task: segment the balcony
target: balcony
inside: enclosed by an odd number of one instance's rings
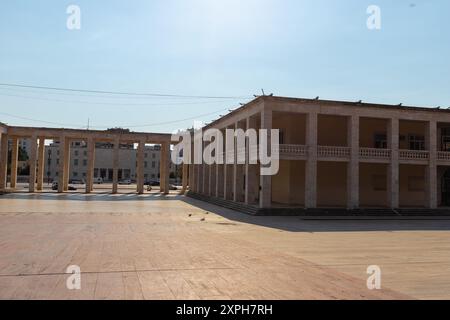
[[[437,156],[437,160],[439,161],[443,161],[450,162],[450,152],[443,151],[439,151]]]
[[[307,150],[308,150],[307,146],[303,145],[296,145],[284,144],[279,146],[279,151],[280,159],[284,159],[288,160],[292,159],[293,160],[302,159],[306,159],[307,155]]]
[[[347,147],[327,146],[318,146],[318,158],[324,160],[348,160],[350,157],[351,152],[351,148]]]
[[[392,153],[390,149],[386,149],[366,148],[360,148],[360,159],[363,160],[387,161],[390,161]]]
[[[416,150],[400,150],[399,153],[399,159],[405,161],[427,161],[429,158],[429,153],[428,151]]]

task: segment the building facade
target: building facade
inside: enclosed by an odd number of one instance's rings
[[[97,143],[95,149],[94,172],[94,178],[101,178],[105,182],[113,182],[113,157],[114,145],[105,143]],[[137,181],[137,150],[133,144],[121,144],[119,149],[118,162],[118,181],[125,180]],[[69,179],[76,180],[85,181],[87,177],[88,151],[86,143],[82,142],[72,142],[70,158]],[[150,146],[146,145],[144,149],[144,177],[145,181],[155,181],[159,180],[160,174],[160,159],[161,149],[159,145]],[[45,180],[50,181],[57,180],[60,155],[60,146],[59,142],[55,142],[45,146]],[[170,173],[174,173],[174,165],[169,166]]]
[[[257,99],[206,126],[203,130],[214,128],[224,131],[228,129],[279,129],[280,135],[279,147],[280,168],[277,174],[272,176],[260,176],[260,165],[249,164],[248,157],[249,150],[248,141],[245,150],[234,150],[236,154],[244,151],[247,156],[246,164],[236,164],[190,165],[190,189],[193,194],[267,209],[284,208],[344,208],[348,209],[369,208],[434,208],[450,206],[450,110],[372,104],[263,96]]]

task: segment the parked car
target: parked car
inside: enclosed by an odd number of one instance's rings
[[[132,183],[131,180],[132,179],[126,179],[119,181],[119,184],[122,185],[130,185]]]
[[[74,179],[70,181],[69,182],[69,183],[74,184],[81,185],[85,183],[81,180],[75,179]]]
[[[169,190],[178,190],[178,189],[175,185],[171,184],[169,184]]]
[[[93,183],[98,184],[103,184],[103,178],[99,177],[95,177],[97,178],[94,178]]]
[[[58,190],[58,181],[54,181],[52,184],[52,190]],[[68,188],[69,191],[76,191],[77,189],[77,188],[71,185],[69,185]]]
[[[145,184],[145,185],[154,186],[159,186],[160,184],[160,182],[156,180],[148,180],[150,181],[146,181]]]

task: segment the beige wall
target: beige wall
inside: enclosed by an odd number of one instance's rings
[[[360,207],[387,207],[387,164],[376,164],[360,163]]]
[[[318,120],[318,145],[323,146],[347,146],[347,126],[348,118],[339,116],[319,115]]]
[[[375,134],[386,134],[387,136],[387,131],[388,121],[384,119],[366,118],[360,118],[360,147],[365,148],[375,148]]]
[[[275,129],[279,129],[283,131],[284,135],[284,144],[295,144],[304,145],[306,140],[306,115],[302,114],[288,113],[282,113],[274,112],[273,117],[273,122],[272,127]]]
[[[305,161],[298,161],[280,160],[280,169],[277,175],[272,177],[272,202],[285,205],[290,205],[303,206],[305,202],[304,200],[305,194]]]
[[[347,163],[333,162],[318,162],[317,179],[317,191],[318,207],[345,207],[347,202]]]
[[[415,165],[405,165],[401,164],[399,173],[400,175],[400,207],[418,207],[425,206],[425,193],[426,188],[425,181],[425,166]]]

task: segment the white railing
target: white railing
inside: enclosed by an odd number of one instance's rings
[[[348,147],[327,146],[318,146],[318,157],[323,158],[348,158],[350,157],[351,149]]]
[[[429,158],[429,153],[428,151],[416,150],[400,150],[399,153],[400,153],[399,156],[401,160],[428,160]]]
[[[279,153],[280,157],[304,158],[307,154],[307,146],[303,145],[283,144],[284,145],[279,145]]]
[[[363,159],[369,159],[386,160],[390,160],[391,158],[391,151],[390,149],[370,148],[360,148],[360,158]]]
[[[450,161],[450,152],[440,151],[438,153],[437,159],[440,161]]]

